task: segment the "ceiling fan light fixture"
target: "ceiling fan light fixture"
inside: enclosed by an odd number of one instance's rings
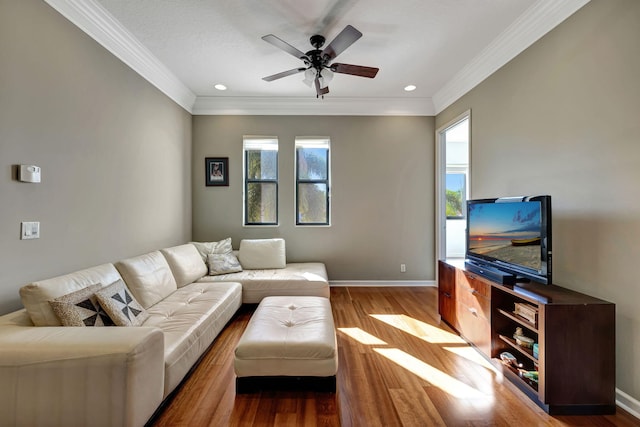
[[[304,75],[304,79],[303,81],[307,86],[312,87],[313,84],[316,76],[317,72],[313,67],[310,67],[305,70]]]
[[[327,87],[332,80],[334,75],[333,71],[332,71],[328,68],[326,68],[319,72],[320,87],[323,88]]]

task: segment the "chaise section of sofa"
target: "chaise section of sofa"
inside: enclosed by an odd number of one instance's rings
[[[281,238],[241,240],[239,249],[233,252],[233,257],[237,256],[239,271],[224,274],[206,275],[197,281],[202,282],[222,282],[231,281],[241,283],[243,288],[242,295],[242,302],[251,304],[258,303],[266,296],[317,296],[329,298],[330,295],[328,277],[325,265],[319,262],[295,263],[286,263],[286,256],[285,241]],[[201,252],[202,260],[208,260],[209,272],[218,270],[211,262],[211,255]],[[229,240],[226,251],[232,252]],[[211,247],[220,247],[221,241]]]
[[[244,270],[240,272],[214,276],[204,276],[199,282],[220,282],[231,281],[241,283],[243,288],[242,295],[242,302],[251,304],[258,303],[266,296],[317,296],[329,298],[330,291],[326,269],[324,263],[287,263],[284,268]]]
[[[16,312],[0,317],[0,421],[1,426],[143,426],[163,400],[164,374],[164,335],[159,329],[146,327],[124,328],[86,328],[55,326],[45,327],[35,327],[24,309]]]

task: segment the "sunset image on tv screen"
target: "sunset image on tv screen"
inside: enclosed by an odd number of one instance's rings
[[[513,202],[509,203],[482,203],[469,205],[469,251],[539,271],[541,267],[541,204],[537,202]]]

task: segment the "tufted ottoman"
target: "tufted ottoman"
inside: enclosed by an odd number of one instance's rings
[[[338,360],[335,329],[329,298],[309,296],[273,296],[264,298],[258,306],[240,340],[235,351],[236,392],[243,393],[268,388],[310,388],[322,391],[335,391]]]

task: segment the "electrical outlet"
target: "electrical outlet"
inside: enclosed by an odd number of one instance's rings
[[[40,222],[21,222],[21,240],[30,239],[38,239],[40,236]]]
[[[406,272],[406,264],[401,264],[400,266],[400,270],[402,273]]]

